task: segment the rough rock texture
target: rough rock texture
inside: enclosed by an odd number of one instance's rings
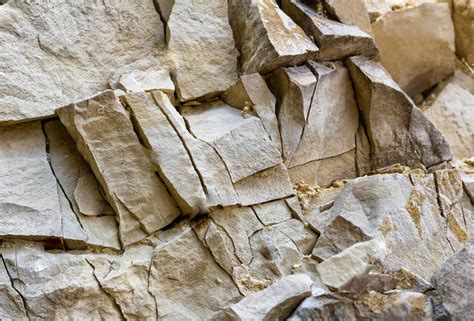
[[[229,0],[141,0],[130,3],[119,0],[67,2],[0,0],[0,297],[0,320],[401,320],[467,320],[471,318],[474,217],[474,166],[472,122],[473,81],[469,55],[471,6],[462,0]],[[381,57],[374,41],[381,42]]]
[[[472,22],[474,18],[474,6],[472,2],[467,0],[453,0],[452,3],[454,30],[455,28],[456,38],[455,42],[456,44],[456,52],[458,56],[463,58],[472,66],[474,63],[474,54],[472,49],[474,45],[474,26]]]
[[[443,3],[427,3],[404,10],[389,12],[372,24],[375,40],[380,51],[380,61],[404,91],[410,96],[417,94],[446,78],[454,71],[455,65],[454,30],[450,15],[449,5]]]

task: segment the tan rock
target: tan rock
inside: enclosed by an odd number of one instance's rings
[[[233,30],[237,45],[240,50],[242,57],[242,67],[245,74],[250,74],[256,72],[267,73],[278,67],[297,64],[315,56],[318,49],[316,45],[304,34],[303,30],[290,19],[279,7],[275,0],[261,0],[255,1],[247,0],[241,1],[233,0],[229,2],[229,16],[231,25]]]
[[[454,159],[462,159],[474,155],[474,129],[472,125],[474,122],[474,95],[455,84],[448,83],[428,109],[424,113],[429,120],[433,122],[436,127],[441,131],[446,138],[450,146]]]
[[[0,64],[0,104],[2,108],[0,115],[0,123],[5,123],[21,121],[54,115],[54,110],[74,101],[81,101],[105,89],[109,80],[115,82],[118,78],[112,79],[116,73],[120,75],[130,70],[143,70],[160,64],[164,45],[163,26],[152,2],[140,0],[132,2],[122,3],[120,1],[90,2],[85,3],[71,2],[58,5],[52,2],[45,3],[9,1],[3,5],[0,14],[0,28],[5,31],[0,36],[3,58]],[[26,72],[23,66],[29,66]]]
[[[359,27],[363,31],[370,35],[372,34],[372,31],[370,19],[367,9],[366,0],[356,0],[349,2],[341,0],[324,0],[325,6],[333,15],[337,17],[339,21],[347,25],[353,25]]]
[[[409,96],[414,96],[444,79],[454,72],[455,65],[454,42],[454,30],[448,5],[444,3],[426,3],[399,11],[389,12],[378,20],[372,25],[376,42],[380,50],[380,61],[394,79]]]
[[[275,98],[267,86],[263,78],[259,73],[248,75],[242,75],[239,81],[228,89],[226,91],[223,96],[224,101],[228,104],[232,106],[243,110],[250,109],[256,113],[262,122],[263,125],[272,142],[281,150],[281,141],[276,114],[276,100]]]
[[[0,316],[7,320],[20,320],[22,321],[29,320],[26,313],[26,309],[25,304],[21,296],[18,292],[13,285],[13,281],[10,277],[2,259],[0,263]]]
[[[316,60],[341,60],[354,55],[362,55],[373,56],[377,54],[378,50],[371,36],[355,26],[342,24],[333,20],[327,19],[301,0],[283,0],[282,5],[283,9],[294,21],[300,25],[307,35],[312,37],[319,47],[319,51]]]
[[[128,91],[137,92],[146,91],[159,90],[167,94],[172,96],[174,94],[175,88],[173,81],[171,79],[169,70],[163,69],[157,69],[151,68],[144,71],[139,70],[133,71],[127,74],[122,75],[119,79],[117,84],[112,87],[122,90],[126,92]]]
[[[130,110],[132,119],[135,125],[138,129],[138,134],[145,146],[151,153],[151,160],[158,169],[160,176],[183,213],[190,215],[195,215],[200,212],[204,212],[206,207],[206,197],[203,190],[198,173],[195,170],[189,154],[180,137],[164,113],[158,108],[150,95],[145,93],[131,93],[124,96],[123,98]]]
[[[252,206],[252,208],[260,221],[265,225],[276,224],[288,220],[292,218],[292,214],[291,210],[288,206],[285,201],[281,200],[265,203]]]
[[[455,32],[456,36],[455,35],[456,52],[459,56],[463,58],[472,66],[474,65],[474,55],[473,51],[474,45],[474,26],[472,22],[474,18],[474,6],[472,2],[468,0],[452,0],[453,6],[453,20]]]
[[[106,91],[86,101],[65,107],[57,111],[62,122],[76,142],[79,151],[88,162],[107,196],[108,200],[119,217],[119,224],[120,237],[122,244],[127,245],[139,241],[148,235],[169,224],[179,213],[173,200],[166,190],[165,186],[156,175],[143,147],[134,132],[132,124],[125,109],[116,98],[112,91]]]
[[[178,97],[182,101],[190,100],[209,95],[214,95],[224,90],[237,80],[237,54],[231,28],[229,24],[227,0],[211,1],[197,1],[175,0],[167,21],[167,39],[170,58],[174,61],[175,67],[174,76],[176,80]]]
[[[405,6],[405,0],[364,0],[370,17],[372,22],[373,22],[378,18],[389,12],[390,12],[394,9],[399,8],[401,8]]]
[[[348,58],[347,63],[355,89],[358,105],[371,147],[371,163],[373,169],[387,166],[398,163],[412,167],[429,167],[451,159],[451,153],[444,137],[413,103],[378,63],[361,56]]]
[[[240,297],[236,287],[229,276],[215,263],[209,250],[202,245],[192,229],[186,229],[183,233],[172,240],[159,246],[155,249],[150,272],[149,290],[155,298],[158,312],[158,317],[166,320],[185,319],[208,319],[216,316],[223,307]]]

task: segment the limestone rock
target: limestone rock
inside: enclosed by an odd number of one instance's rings
[[[472,241],[450,258],[436,271],[431,280],[438,293],[440,294],[443,304],[447,309],[453,320],[469,320],[472,316],[470,307],[474,299],[472,289],[474,289],[474,274],[471,267],[474,263],[474,242]]]
[[[257,114],[272,142],[281,150],[281,141],[275,107],[277,101],[267,86],[262,76],[257,73],[249,75],[242,75],[239,81],[228,89],[223,96],[224,101],[231,106],[244,110],[247,108],[253,110]]]
[[[454,30],[450,15],[449,5],[443,3],[425,3],[417,6],[398,11],[389,12],[379,19],[372,25],[375,39],[380,51],[380,60],[382,64],[406,93],[410,96],[420,93],[447,77],[454,72],[455,65],[454,42]]]
[[[453,14],[452,19],[453,19],[455,34],[456,53],[461,57],[465,59],[470,66],[474,65],[474,54],[472,49],[474,46],[474,41],[473,37],[474,33],[474,25],[471,23],[474,18],[474,6],[471,1],[465,0],[452,0]]]
[[[201,243],[192,229],[186,229],[183,233],[172,240],[159,246],[155,249],[150,272],[149,288],[157,303],[158,317],[165,320],[188,319],[208,319],[216,316],[223,307],[240,297],[236,287],[229,276],[216,264],[209,251]]]
[[[290,209],[287,205],[285,201],[281,200],[256,205],[252,207],[259,220],[265,225],[275,224],[291,219],[292,213]]]
[[[33,244],[21,244],[6,245],[1,251],[8,271],[13,281],[13,285],[24,299],[29,319],[115,319],[121,319],[120,311],[113,301],[102,289],[93,274],[93,269],[82,255],[64,254],[53,254],[44,252],[41,247]]]
[[[369,16],[368,11],[366,4],[366,0],[354,0],[349,3],[345,1],[341,0],[324,0],[325,6],[333,15],[337,17],[339,21],[347,25],[354,25],[358,27],[363,31],[370,35],[372,34],[372,30]]]
[[[245,74],[250,74],[256,72],[267,73],[278,67],[288,65],[297,64],[314,57],[318,50],[317,46],[304,34],[303,30],[290,19],[279,7],[276,0],[259,0],[255,1],[249,0],[233,0],[229,2],[229,18],[237,45],[240,50],[242,57],[242,68]]]
[[[378,63],[361,56],[348,58],[347,63],[355,89],[358,104],[371,146],[371,163],[373,168],[384,167],[395,163],[399,163],[413,167],[429,167],[451,159],[451,153],[444,137],[429,121],[390,77]]]
[[[22,320],[20,321],[28,320],[26,308],[22,298],[18,292],[13,286],[13,281],[10,277],[2,259],[0,262],[0,318],[8,320]]]
[[[150,68],[150,69],[143,71],[138,70],[122,75],[119,79],[117,84],[112,87],[122,90],[126,92],[128,91],[137,92],[146,91],[159,90],[169,95],[174,95],[175,87],[173,82],[171,79],[169,70],[163,69],[158,69]]]
[[[127,69],[136,69],[143,70],[152,65],[159,64],[162,59],[155,54],[161,52],[164,46],[163,26],[155,9],[152,1],[139,0],[134,2],[106,1],[98,3],[90,2],[85,3],[73,2],[57,5],[56,3],[9,1],[3,5],[0,14],[0,28],[5,31],[0,36],[3,58],[0,64],[0,104],[3,108],[0,112],[0,123],[10,123],[54,115],[54,110],[71,102],[83,100],[106,88],[108,82],[116,72],[125,73]],[[27,71],[22,66],[28,66]]]
[[[453,153],[454,159],[462,159],[474,155],[474,129],[472,125],[474,122],[474,95],[455,84],[448,83],[434,101],[424,113],[429,120],[443,133],[447,140]]]
[[[227,311],[228,315],[231,320],[284,320],[300,302],[311,293],[310,288],[313,282],[310,277],[304,274],[295,274],[297,275],[286,276],[276,283],[262,291],[244,298],[240,302],[229,307]]]
[[[378,50],[371,36],[355,26],[347,25],[328,19],[318,13],[308,5],[300,0],[283,0],[283,9],[294,21],[298,23],[307,34],[313,38],[319,47],[319,51],[317,55],[317,60],[341,60],[354,55],[362,55],[373,56],[377,54]]]
[[[206,198],[198,174],[195,170],[191,159],[180,137],[164,113],[156,105],[151,96],[145,93],[131,93],[124,96],[123,98],[130,109],[133,121],[138,130],[139,135],[145,146],[151,152],[153,164],[159,169],[159,175],[176,201],[178,206],[184,214],[194,215],[205,210],[206,204]]]
[[[148,235],[169,224],[179,213],[174,201],[168,193],[164,185],[155,174],[151,162],[148,158],[134,131],[133,126],[124,107],[120,104],[112,91],[107,91],[81,103],[72,104],[57,111],[62,122],[76,142],[79,151],[90,165],[94,173],[105,192],[108,200],[119,217],[119,225],[120,237],[122,244],[127,245],[139,241]]]
[[[40,238],[62,238],[61,213],[58,192],[57,183],[47,159],[45,140],[40,122],[29,123],[4,127],[0,127],[0,221],[0,233],[1,237]]]
[[[213,94],[223,91],[237,80],[237,52],[229,22],[227,1],[223,0],[211,1],[197,1],[175,0],[167,21],[167,40],[170,57],[174,62],[175,66],[174,76],[176,80],[178,97],[182,102]]]
[[[400,8],[405,6],[405,0],[364,0],[370,17],[372,22],[373,22],[378,18],[382,16],[387,13],[392,11],[392,9]]]

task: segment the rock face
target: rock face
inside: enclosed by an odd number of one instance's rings
[[[406,93],[410,96],[420,93],[447,77],[453,72],[455,67],[454,28],[451,20],[449,6],[444,3],[425,3],[418,6],[400,11],[389,12],[376,21],[372,26],[376,43],[380,50],[380,59],[382,64]]]
[[[452,3],[453,16],[453,20],[456,36],[456,51],[459,56],[463,58],[472,66],[474,63],[474,54],[472,49],[474,45],[474,41],[473,37],[474,31],[474,27],[472,23],[472,19],[474,18],[474,7],[472,3],[468,1],[464,0],[453,0]]]
[[[467,320],[471,318],[474,217],[474,177],[472,99],[474,91],[469,51],[471,5],[460,0],[348,0],[140,0],[132,3],[116,0],[64,3],[0,0],[0,206],[0,320],[396,320]]]

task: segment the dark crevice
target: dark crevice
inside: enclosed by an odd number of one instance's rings
[[[168,43],[169,37],[167,30],[167,25],[168,23],[163,14],[159,4],[158,1],[159,0],[153,0],[153,2],[155,9],[157,12],[163,25],[163,30],[166,43]]]
[[[31,320],[29,315],[26,300],[18,289],[15,287],[12,276],[11,276],[6,264],[5,260],[1,254],[0,256],[1,258],[7,274],[10,280],[10,283],[12,288],[19,296],[22,302],[23,307],[25,311],[26,317],[29,319],[27,320]],[[15,251],[15,259],[16,257],[16,249]],[[17,262],[14,263],[17,264]]]

